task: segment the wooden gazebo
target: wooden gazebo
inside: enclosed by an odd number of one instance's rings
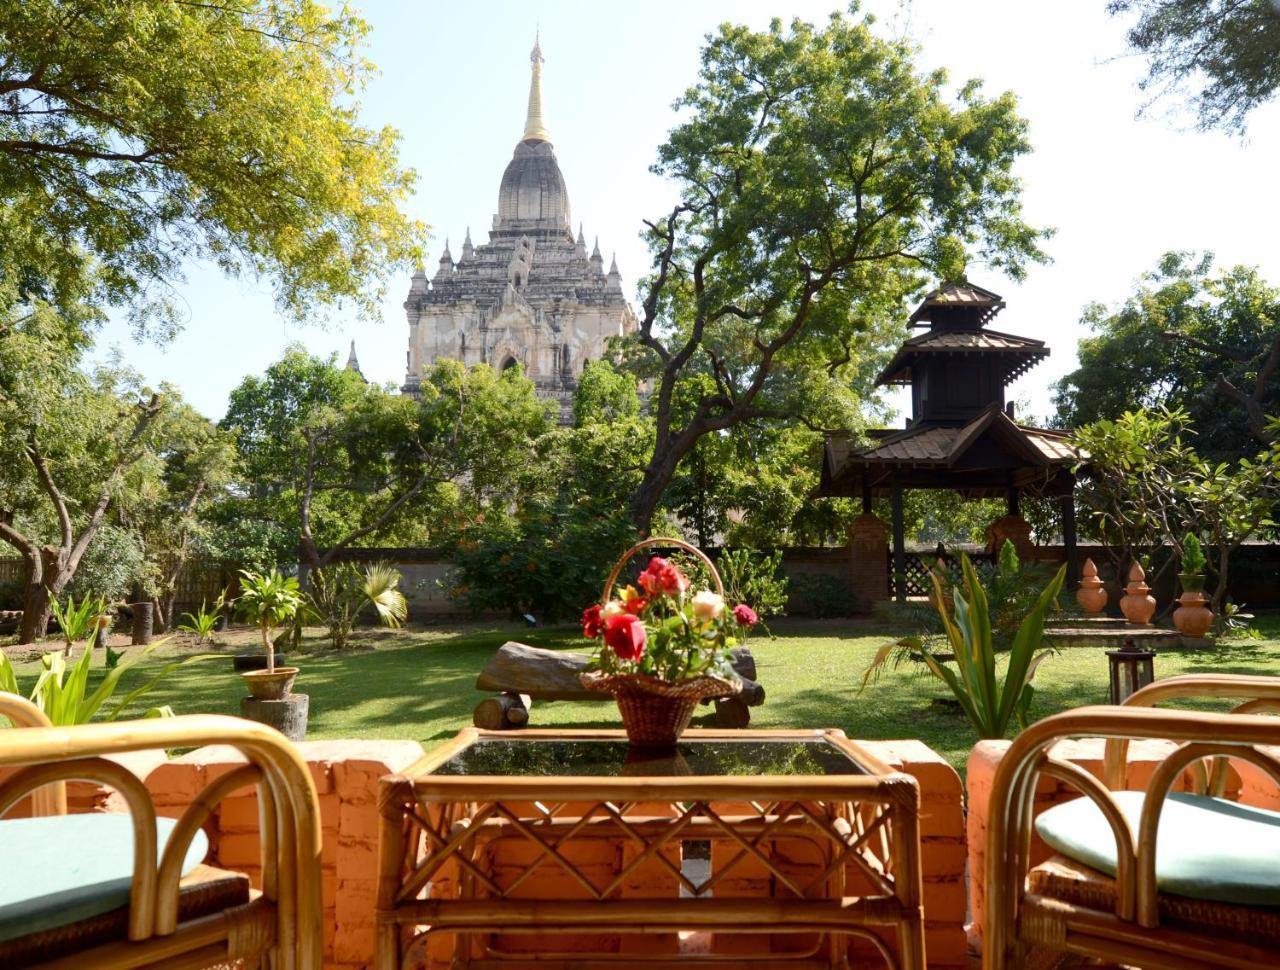
[[[1005,497],[1009,515],[995,524],[996,531],[1026,543],[1029,529],[1020,518],[1019,501],[1022,495],[1060,498],[1070,583],[1077,579],[1073,494],[1077,456],[1066,432],[1034,428],[1017,422],[1012,404],[1005,401],[1005,387],[1050,354],[1044,342],[988,329],[987,324],[1006,305],[1000,296],[968,282],[947,284],[929,293],[909,321],[928,330],[906,341],[878,377],[878,384],[912,387],[912,416],[905,428],[870,431],[870,444],[860,445],[846,432],[828,432],[818,495],[862,498],[864,515],[870,515],[873,497],[892,499],[893,571],[900,578],[907,571],[902,498],[906,489],[952,489],[969,499]],[[897,598],[906,598],[901,579],[894,584]]]

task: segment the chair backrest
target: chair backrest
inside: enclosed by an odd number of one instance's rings
[[[1135,692],[1123,702],[1122,707],[1153,707],[1162,702],[1174,700],[1225,698],[1244,700],[1229,712],[1235,714],[1280,713],[1280,677],[1222,674],[1190,674],[1159,680]],[[1106,741],[1104,759],[1104,782],[1111,791],[1120,790],[1124,787],[1129,740],[1125,738],[1111,738]],[[1196,793],[1222,796],[1227,782],[1227,758],[1214,758],[1212,772],[1206,772],[1203,762],[1197,762],[1191,769]]]

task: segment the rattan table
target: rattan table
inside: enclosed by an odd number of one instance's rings
[[[890,769],[837,730],[730,731],[690,730],[672,753],[630,748],[621,730],[529,730],[516,733],[466,729],[400,774],[382,778],[377,968],[607,967],[617,969],[696,963],[708,968],[847,967],[864,957],[906,970],[924,967],[917,784],[913,778]]]

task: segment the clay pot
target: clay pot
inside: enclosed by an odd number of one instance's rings
[[[289,696],[294,682],[299,672],[299,667],[278,667],[273,671],[262,670],[245,672],[241,674],[252,696],[259,700],[279,700]]]
[[[1150,593],[1150,587],[1145,584],[1145,572],[1136,561],[1129,572],[1129,581],[1119,605],[1129,624],[1143,626],[1149,624],[1157,608],[1156,600]]]
[[[1102,582],[1098,576],[1098,569],[1091,558],[1087,558],[1082,568],[1082,576],[1080,585],[1076,592],[1077,602],[1086,613],[1094,614],[1102,612],[1106,608],[1108,596]]]
[[[1172,617],[1175,626],[1184,636],[1194,638],[1203,638],[1213,623],[1213,612],[1207,607],[1208,597],[1201,591],[1190,590],[1184,592],[1179,600],[1181,605],[1175,610]]]

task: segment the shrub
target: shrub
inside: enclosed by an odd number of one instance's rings
[[[363,569],[353,563],[338,563],[312,571],[306,596],[308,612],[327,626],[329,638],[336,649],[345,649],[349,644],[351,633],[361,614],[372,607],[383,625],[394,628],[399,627],[407,617],[407,601],[399,589],[400,573],[385,563],[372,564]]]

